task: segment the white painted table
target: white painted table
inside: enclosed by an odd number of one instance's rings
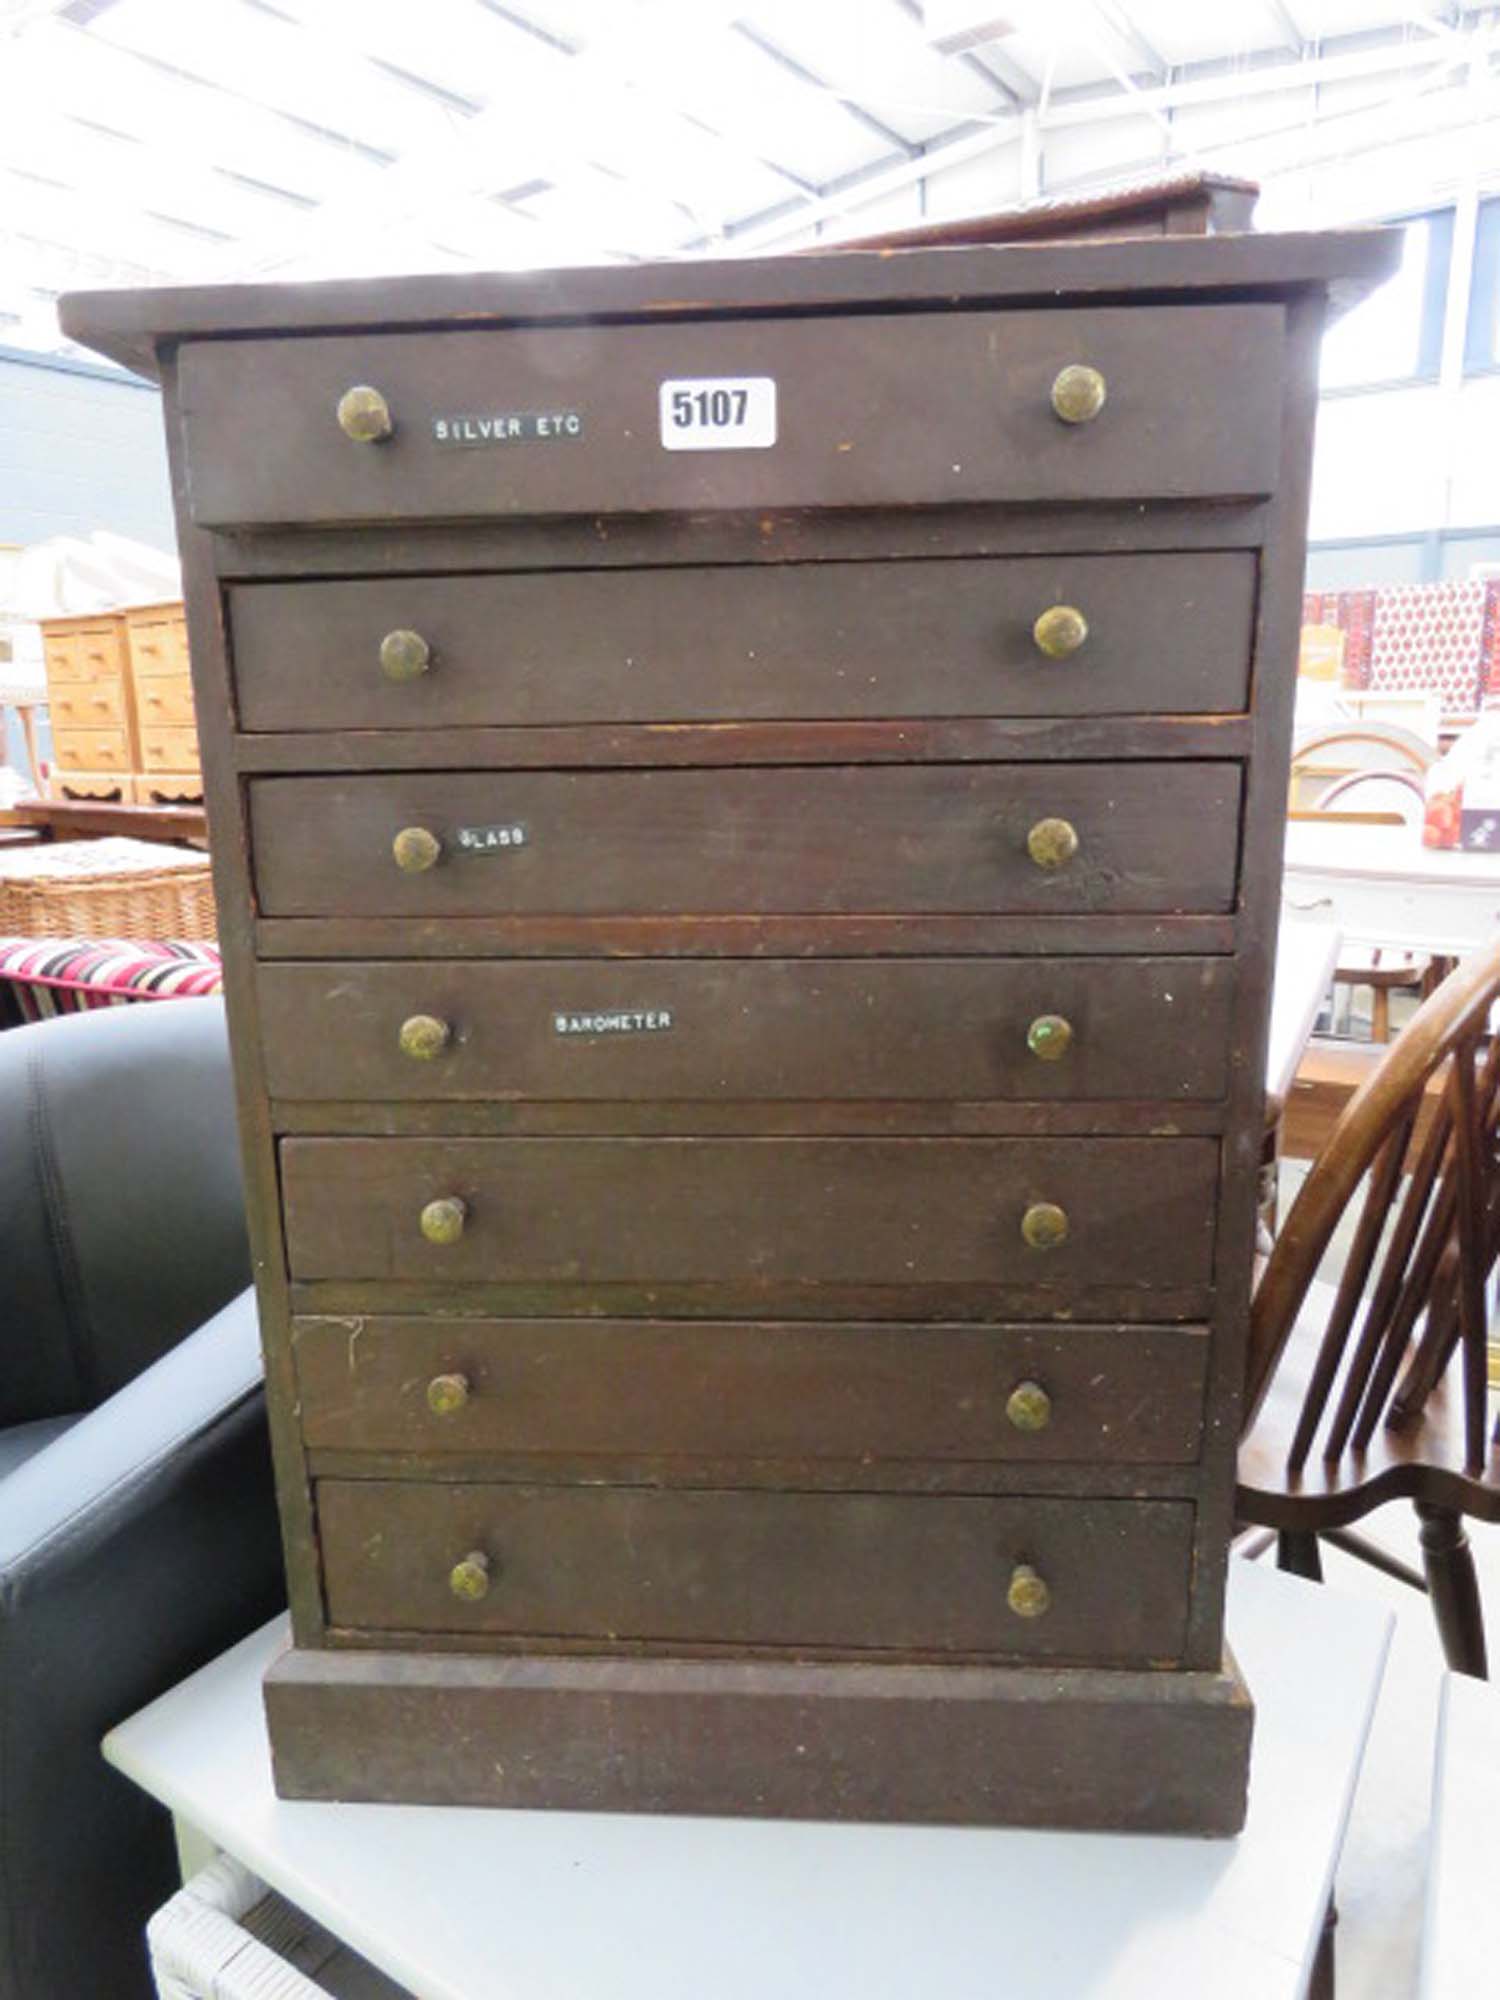
[[[1496,1886],[1500,1879],[1500,1692],[1490,1684],[1450,1673],[1444,1676],[1437,1731],[1428,1876],[1419,1989],[1421,2000],[1478,2000],[1496,1990],[1496,1959],[1493,1914]]]
[[[1292,2000],[1306,1989],[1394,1621],[1378,1607],[1249,1563],[1232,1564],[1229,1633],[1258,1705],[1248,1829],[1234,1842],[1182,1838],[287,1803],[272,1795],[260,1677],[285,1636],[278,1620],[107,1736],[109,1761],[423,2000],[947,2000],[1155,2000],[1187,1994],[1222,2000]]]
[[[1284,911],[1277,940],[1272,1005],[1267,1044],[1266,1085],[1268,1105],[1278,1111],[1284,1105],[1336,968],[1341,939],[1339,928],[1330,922],[1296,918]]]
[[[1385,945],[1454,957],[1472,956],[1500,939],[1500,854],[1425,849],[1416,826],[1391,827],[1297,821],[1287,824],[1283,916],[1314,914],[1335,924],[1348,942]]]

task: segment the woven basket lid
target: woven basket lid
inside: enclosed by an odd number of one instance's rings
[[[201,852],[127,838],[115,837],[96,840],[42,843],[0,851],[0,878],[10,880],[73,882],[178,872],[202,874],[208,870],[207,856]]]

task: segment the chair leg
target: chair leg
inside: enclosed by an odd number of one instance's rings
[[[1372,999],[1372,1041],[1381,1044],[1390,1042],[1390,998],[1388,989],[1382,986],[1374,988]]]
[[[1323,1582],[1321,1558],[1316,1534],[1308,1531],[1284,1530],[1279,1532],[1277,1540],[1277,1566],[1281,1570],[1315,1582]]]
[[[1444,1656],[1451,1671],[1487,1680],[1487,1656],[1482,1609],[1472,1552],[1461,1514],[1453,1510],[1420,1502],[1416,1503],[1424,1568]]]
[[[1328,1904],[1307,1990],[1307,2000],[1335,2000],[1335,1937],[1338,1915],[1335,1903],[1331,1898]]]

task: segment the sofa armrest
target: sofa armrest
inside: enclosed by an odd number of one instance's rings
[[[94,1409],[234,1296],[251,1278],[223,1007],[205,998],[92,1010],[0,1033],[0,1371],[0,1426]]]
[[[274,1613],[284,1596],[254,1297],[248,1291],[11,1475],[0,1488],[0,1993],[40,2000],[64,1991],[144,1996],[151,1991],[140,1927],[175,1884],[173,1848],[166,1814],[105,1764],[97,1747],[103,1732]]]

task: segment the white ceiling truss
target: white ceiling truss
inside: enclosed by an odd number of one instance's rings
[[[421,0],[0,0],[0,344],[60,347],[51,300],[69,286],[306,277],[420,269],[503,268],[771,250],[995,207],[1017,198],[1170,167],[1200,166],[1262,179],[1271,220],[1417,207],[1455,181],[1500,188],[1500,6],[1413,0],[996,0],[1009,30],[945,55],[930,41],[921,0]]]

